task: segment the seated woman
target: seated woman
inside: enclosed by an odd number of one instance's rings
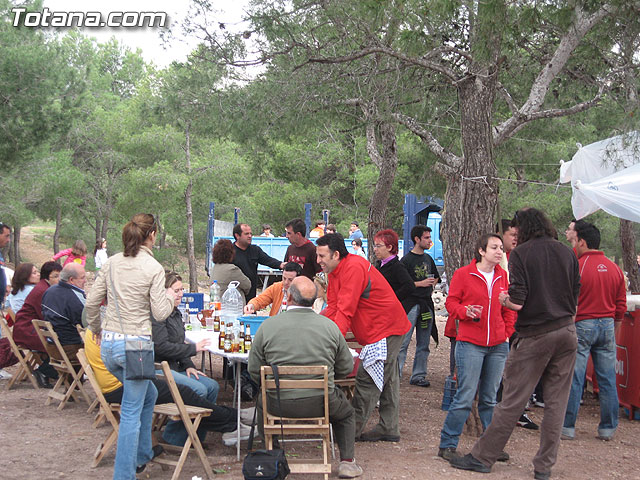
[[[26,298],[40,280],[40,273],[33,263],[23,263],[18,265],[12,279],[11,286],[11,292],[7,298],[7,304],[13,313],[14,317],[22,307]]]
[[[458,386],[442,428],[438,455],[448,461],[456,457],[459,438],[472,407],[477,391],[478,397],[478,413],[484,430],[491,421],[497,393],[508,352],[507,340],[514,331],[515,313],[499,303],[499,292],[509,290],[507,274],[499,265],[503,252],[503,243],[500,235],[491,233],[483,235],[478,241],[474,258],[469,265],[459,268],[453,275],[446,304],[450,317],[458,321],[455,348],[455,362],[457,369]],[[507,461],[508,455],[503,452],[497,461]]]
[[[231,241],[226,239],[219,239],[214,246],[212,254],[212,260],[214,264],[211,281],[216,281],[220,287],[220,295],[222,296],[226,291],[230,282],[235,281],[239,282],[238,290],[241,294],[243,298],[243,303],[246,303],[246,296],[249,292],[251,288],[251,281],[233,262],[235,255],[235,250]]]
[[[172,371],[177,384],[186,386],[210,402],[215,404],[219,390],[219,386],[217,382],[196,369],[190,357],[201,351],[205,350],[210,341],[206,339],[194,344],[185,344],[185,333],[181,313],[177,307],[180,303],[183,295],[183,286],[181,277],[174,272],[166,272],[165,288],[171,288],[175,293],[174,309],[167,319],[161,323],[152,318],[152,337],[154,342],[155,362],[167,361]]]

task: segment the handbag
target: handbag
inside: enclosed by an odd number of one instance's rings
[[[243,462],[242,472],[245,480],[278,480],[285,479],[290,472],[284,449],[260,450],[252,451],[254,432],[256,421],[256,408],[252,424],[248,447],[249,451]],[[270,365],[273,371],[277,394],[278,406],[281,412],[280,398],[279,379],[278,370],[276,365]],[[284,434],[281,416],[281,423],[282,437]],[[256,406],[258,401],[256,399]]]
[[[125,339],[125,380],[152,380],[156,378],[154,360],[154,344],[152,340],[139,338],[135,339]],[[110,281],[114,296],[114,300],[117,314],[123,333],[124,329],[120,314],[116,291],[114,285],[112,275],[112,270],[110,269]]]

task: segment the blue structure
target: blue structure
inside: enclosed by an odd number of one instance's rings
[[[441,219],[440,211],[442,210],[444,202],[440,199],[429,196],[425,197],[418,197],[413,194],[405,194],[405,200],[403,208],[404,213],[403,230],[404,244],[402,248],[403,255],[410,251],[414,245],[410,235],[411,229],[416,225],[425,225],[431,228],[431,233],[433,244],[431,248],[426,251],[434,260],[437,267],[444,267],[442,243],[440,235]]]

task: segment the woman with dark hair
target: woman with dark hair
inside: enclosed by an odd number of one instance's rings
[[[105,238],[100,238],[96,243],[94,250],[94,254],[95,266],[98,271],[102,266],[108,259],[107,250],[107,242]]]
[[[11,286],[12,287],[11,292],[7,298],[7,304],[14,314],[15,315],[22,307],[27,296],[33,289],[40,279],[40,273],[33,263],[23,263],[18,265],[12,279]]]
[[[454,273],[445,305],[450,317],[457,321],[455,360],[457,370],[458,388],[452,401],[442,429],[438,455],[447,460],[458,456],[456,451],[460,435],[471,410],[474,399],[478,391],[478,413],[484,430],[491,421],[496,398],[508,352],[507,340],[514,331],[515,313],[501,305],[499,299],[500,292],[508,290],[508,281],[506,273],[498,264],[504,255],[501,235],[491,233],[481,236],[477,243],[474,258],[469,265],[460,268]],[[507,457],[504,453],[501,459],[506,461]]]
[[[351,243],[355,253],[356,254],[366,259],[367,259],[367,255],[365,253],[363,249],[363,245],[362,240],[361,238],[354,238]]]
[[[197,353],[205,350],[211,341],[207,339],[202,340],[196,344],[190,343],[185,343],[185,333],[182,318],[182,313],[177,308],[181,301],[183,294],[182,278],[174,272],[167,272],[164,286],[174,291],[176,297],[173,310],[166,320],[160,323],[152,318],[152,333],[154,344],[155,358],[157,362],[167,361],[173,372],[174,378],[177,384],[186,386],[211,403],[215,403],[220,387],[216,381],[208,377],[202,372],[197,370],[191,359]]]
[[[222,296],[227,289],[230,282],[235,281],[239,282],[238,290],[242,295],[244,304],[246,301],[245,295],[249,294],[251,287],[251,281],[233,262],[235,255],[235,251],[232,241],[225,239],[219,239],[214,246],[212,254],[212,260],[214,264],[211,278],[211,282],[216,281],[220,287],[220,295]]]
[[[158,226],[152,214],[137,214],[125,225],[122,235],[124,251],[109,258],[103,266],[87,297],[85,307],[89,328],[101,346],[101,357],[106,367],[124,386],[120,415],[120,421],[113,479],[118,480],[133,480],[137,471],[163,451],[161,446],[152,447],[151,436],[151,424],[157,391],[151,380],[131,380],[127,378],[125,347],[127,340],[150,340],[152,331],[151,317],[163,322],[174,309],[175,294],[173,290],[165,288],[165,273],[163,267],[154,259],[152,249],[156,239]],[[107,303],[105,315],[101,321],[100,306],[106,299]]]

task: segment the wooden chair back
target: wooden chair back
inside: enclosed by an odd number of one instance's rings
[[[262,366],[260,371],[261,379],[261,391],[263,411],[264,434],[267,449],[273,449],[273,436],[284,434],[284,442],[287,436],[312,435],[320,435],[322,440],[322,459],[313,459],[293,458],[288,462],[292,473],[316,473],[323,474],[326,480],[331,472],[331,464],[329,459],[330,439],[329,405],[328,388],[328,366],[278,366],[280,392],[290,389],[320,390],[323,396],[324,412],[322,416],[306,418],[287,417],[276,415],[269,411],[267,399],[269,393],[274,394],[276,390],[276,384],[271,366]]]
[[[40,388],[33,374],[34,368],[41,363],[40,357],[37,353],[27,349],[19,347],[14,341],[12,329],[8,324],[5,318],[0,315],[0,328],[2,332],[2,337],[7,338],[12,352],[16,357],[20,366],[18,371],[7,383],[5,387],[5,391],[10,390],[14,384],[28,378],[35,389]]]
[[[81,398],[76,394],[76,388],[88,405],[92,403],[84,389],[80,380],[84,373],[84,369],[78,362],[71,362],[61,344],[57,335],[49,321],[33,319],[32,323],[38,336],[50,358],[49,363],[55,368],[59,375],[58,380],[54,386],[49,392],[45,405],[50,405],[53,399],[60,401],[57,409],[62,410],[72,396],[76,402]],[[78,372],[74,367],[79,367]]]

